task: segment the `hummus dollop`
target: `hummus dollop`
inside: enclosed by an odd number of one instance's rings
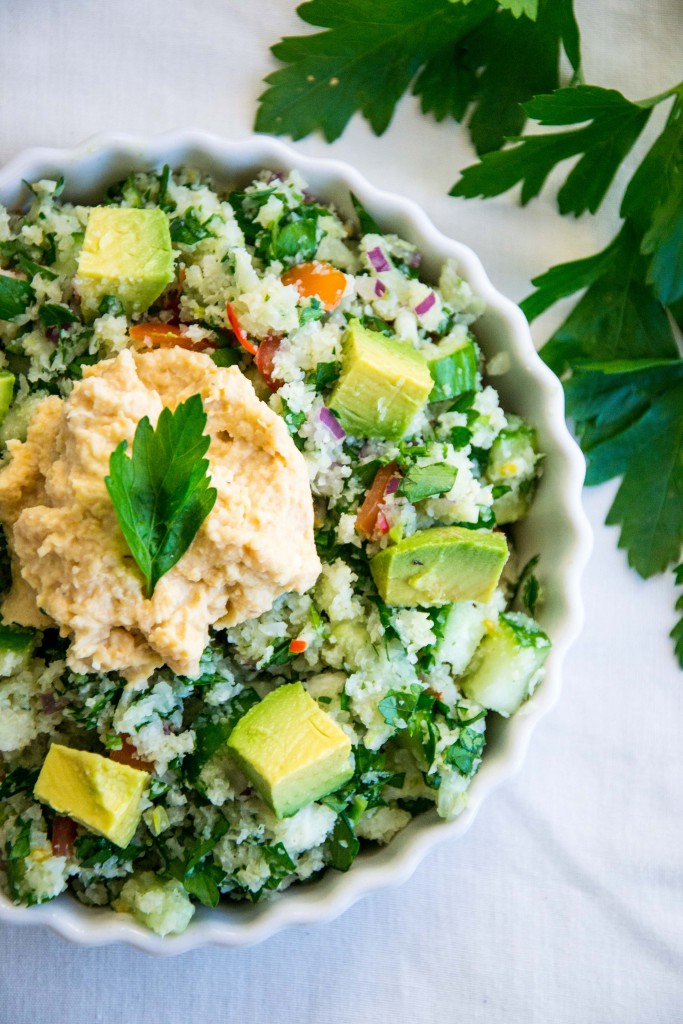
[[[144,681],[156,668],[167,665],[177,674],[197,677],[210,626],[225,628],[262,614],[286,591],[307,591],[321,572],[314,542],[312,501],[306,466],[283,421],[258,399],[250,382],[236,367],[220,368],[205,354],[171,347],[141,354],[128,350],[88,368],[67,399],[49,396],[36,407],[25,442],[9,442],[10,460],[0,472],[0,514],[12,556],[13,585],[1,609],[6,620],[40,628],[55,624],[71,640],[66,661],[75,672],[116,671],[132,682]],[[151,599],[145,599],[143,582],[124,539],[104,482],[111,452],[123,438],[132,443],[138,421],[146,414],[154,426],[163,407],[173,408],[193,394],[200,394],[208,420],[210,476],[219,496],[185,555],[158,583]]]

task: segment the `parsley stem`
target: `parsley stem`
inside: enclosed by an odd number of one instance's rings
[[[651,108],[658,105],[673,96],[677,96],[683,100],[683,81],[675,86],[661,93],[647,99],[635,101],[635,105],[647,109]]]

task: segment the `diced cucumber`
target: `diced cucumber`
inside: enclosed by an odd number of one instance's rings
[[[478,354],[476,344],[470,336],[466,338],[447,338],[439,344],[426,347],[424,353],[434,384],[429,396],[429,402],[439,402],[455,398],[467,391],[477,390],[479,386],[478,365]]]
[[[0,442],[5,443],[9,440],[25,441],[29,422],[38,404],[47,396],[47,392],[37,391],[17,401],[5,416],[1,423],[0,430]]]
[[[0,424],[4,420],[11,404],[14,392],[15,376],[11,372],[4,370],[0,370]]]
[[[17,673],[28,664],[36,641],[36,632],[31,629],[0,624],[0,677],[7,677]]]
[[[536,465],[538,460],[536,432],[520,419],[516,424],[501,431],[492,444],[486,470],[487,480],[494,486],[494,498],[493,507],[497,523],[502,524],[513,522],[523,517],[528,511],[534,491],[536,476]],[[496,497],[496,488],[500,493]]]
[[[376,660],[376,653],[369,634],[366,628],[356,620],[346,620],[333,625],[330,630],[330,641],[341,656],[340,665],[347,667],[353,671],[357,671],[370,660]]]
[[[438,647],[438,659],[451,664],[454,676],[461,675],[470,663],[486,631],[485,621],[490,612],[489,605],[471,601],[464,601],[451,604],[445,623],[443,638]]]
[[[550,650],[550,640],[534,620],[522,613],[507,612],[500,615],[497,623],[487,634],[480,645],[470,671],[460,683],[466,696],[488,709],[493,710],[506,717],[514,713],[530,694],[540,678],[540,671]]]

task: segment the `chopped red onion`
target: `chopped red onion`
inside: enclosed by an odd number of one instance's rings
[[[400,480],[400,476],[392,476],[389,480],[385,489],[385,494],[390,495],[396,492],[399,486]]]
[[[319,417],[321,421],[329,430],[336,439],[341,440],[346,437],[346,433],[335,416],[327,407],[323,406],[320,411]]]
[[[375,271],[380,272],[391,271],[391,266],[381,248],[379,246],[368,251],[367,256]]]
[[[436,301],[435,293],[430,291],[428,295],[415,307],[415,313],[420,316],[422,316],[428,312],[432,308]]]
[[[44,714],[49,715],[61,710],[66,706],[66,701],[57,699],[52,693],[40,693],[40,700],[41,708]]]
[[[377,297],[381,297],[387,290],[385,285],[379,280],[375,281],[375,286],[374,290]]]
[[[57,326],[51,326],[46,331],[46,337],[51,343],[56,344],[59,342],[60,334],[60,328]]]
[[[422,258],[422,254],[417,251],[413,253],[408,261],[408,265],[414,268],[418,268],[421,264]]]

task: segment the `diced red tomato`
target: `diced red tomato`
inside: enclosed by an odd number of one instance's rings
[[[346,288],[347,280],[344,274],[329,263],[317,261],[312,261],[295,266],[286,271],[281,278],[284,285],[294,284],[302,297],[317,297],[326,311],[332,311],[339,303]]]
[[[77,833],[77,825],[70,817],[58,815],[54,818],[52,829],[51,842],[53,855],[60,857],[69,857],[73,856],[74,850],[74,845]]]
[[[295,654],[299,654],[304,652],[308,646],[306,641],[302,639],[293,639],[289,645],[289,649],[290,653]]]
[[[120,748],[110,751],[110,759],[118,763],[124,764],[142,771],[150,773],[154,772],[154,765],[150,762],[146,761],[140,757],[136,748],[129,740],[127,736],[121,736],[122,744]]]
[[[356,519],[356,526],[359,532],[369,538],[376,532],[386,533],[390,527],[384,515],[380,513],[380,507],[384,499],[390,479],[397,474],[398,468],[396,462],[392,462],[387,465],[380,467],[376,474],[372,484],[366,495],[364,500],[358,511]]]
[[[167,323],[151,321],[132,325],[129,329],[129,335],[134,342],[139,343],[146,347],[159,348],[179,347],[190,350],[201,351],[207,348],[215,348],[215,344],[208,339],[195,340],[187,336],[178,325]]]
[[[283,382],[273,375],[273,365],[274,357],[279,347],[282,336],[278,334],[268,334],[261,342],[255,356],[255,364],[266,385],[271,391],[275,392],[281,387]]]
[[[253,355],[257,353],[257,347],[248,338],[242,329],[237,316],[230,302],[226,302],[226,313],[230,326],[238,341],[246,351]]]

